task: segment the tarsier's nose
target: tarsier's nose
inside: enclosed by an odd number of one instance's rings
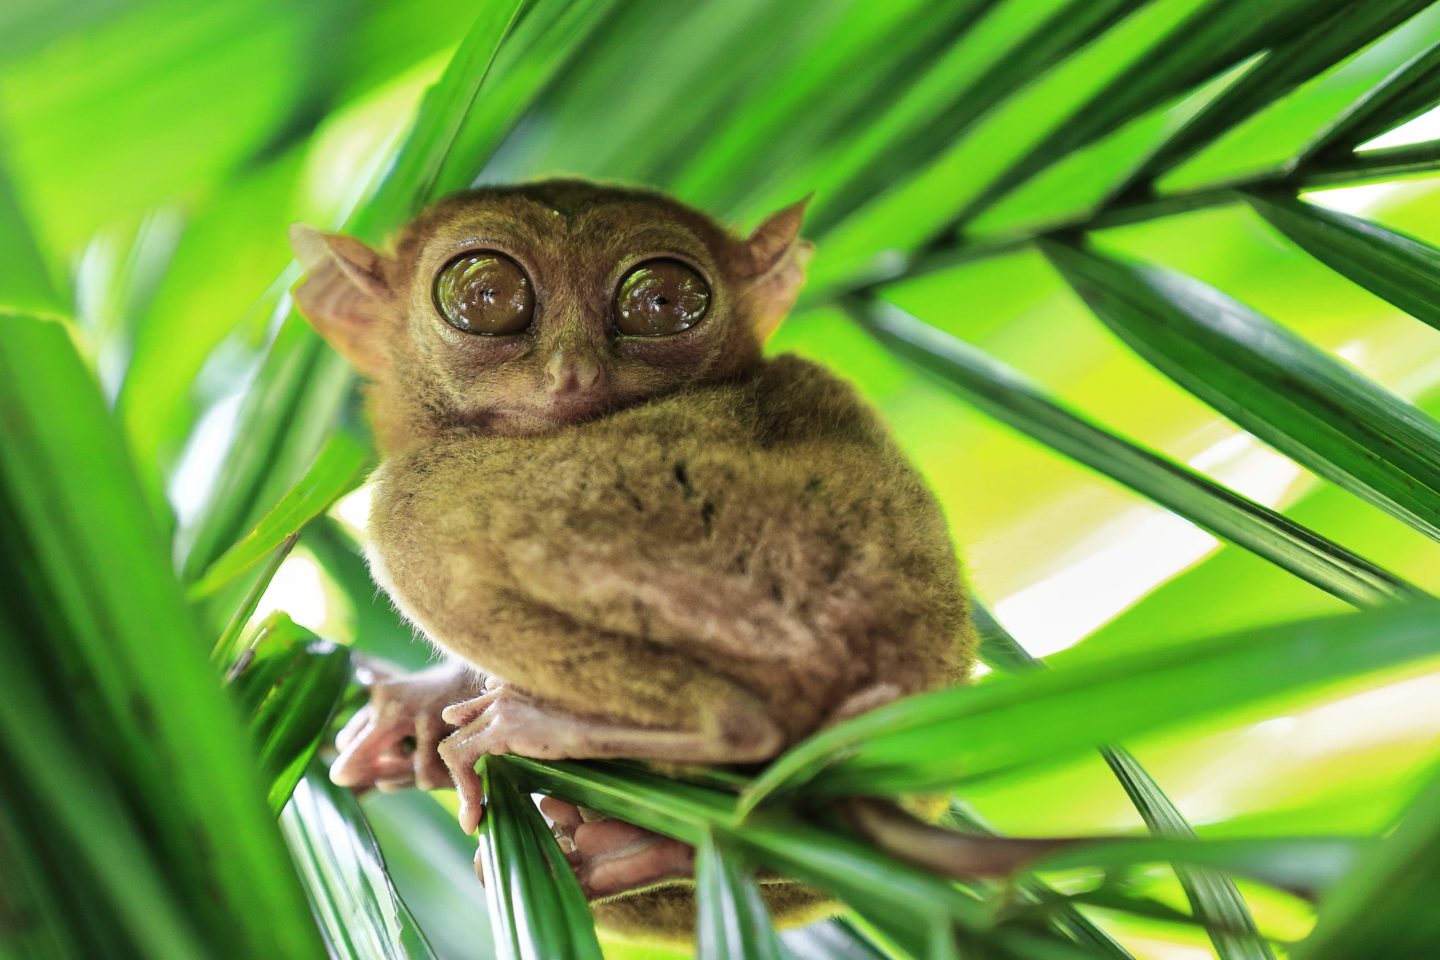
[[[600,365],[593,357],[577,352],[563,349],[555,352],[545,367],[546,390],[554,396],[567,396],[591,392],[599,385],[602,372]]]

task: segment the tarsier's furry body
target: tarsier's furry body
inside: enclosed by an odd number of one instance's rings
[[[371,379],[370,406],[381,451],[369,533],[376,580],[432,642],[485,677],[404,687],[346,734],[338,778],[346,782],[433,785],[442,777],[434,743],[463,793],[467,828],[479,818],[472,765],[483,752],[509,752],[544,758],[628,757],[675,763],[756,762],[826,725],[904,695],[963,679],[974,652],[955,558],[941,513],[924,484],[853,390],[818,366],[795,357],[761,358],[760,344],[793,304],[809,246],[798,239],[801,207],[787,208],[742,240],[690,209],[657,195],[567,181],[462,194],[431,209],[401,234],[394,255],[376,254],[350,238],[301,231],[295,242],[312,275],[297,295],[307,317]],[[708,300],[700,321],[668,336],[624,336],[616,331],[617,283],[660,257],[686,285],[701,277]],[[499,250],[502,289],[524,329],[499,337],[457,329],[438,306],[432,278],[460,253]],[[415,756],[398,753],[393,742],[419,731]],[[678,309],[665,297],[654,297],[662,321]],[[444,699],[464,700],[433,720]]]

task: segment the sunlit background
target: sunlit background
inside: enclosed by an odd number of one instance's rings
[[[346,32],[347,5],[249,1],[200,5],[173,2],[20,5],[1,14],[0,120],[5,152],[25,208],[76,287],[84,339],[145,471],[163,487],[183,537],[212,490],[244,393],[285,289],[298,277],[283,236],[294,219],[335,226],[364,193],[450,53],[452,6],[423,2],[365,3],[362,36],[346,38],[332,62],[313,62],[317,38]],[[744,191],[723,180],[725,152],[688,164],[673,159],[660,182],[749,228],[764,212],[814,189],[824,234],[813,268],[812,292],[771,344],[821,360],[856,384],[880,410],[940,496],[976,591],[1033,655],[1079,657],[1347,609],[1344,603],[992,421],[886,352],[823,298],[857,264],[882,265],[931,229],[1047,127],[1116,73],[1130,51],[1199,3],[1156,2],[1015,96],[907,180],[846,211],[826,206],[847,163],[862,162],[868,128],[832,149],[834,163],[799,162],[808,145],[778,133],[768,149],[777,174]],[[885,286],[885,298],[1029,374],[1074,409],[1315,529],[1431,592],[1440,589],[1433,541],[1289,461],[1174,385],[1115,340],[1039,254],[1022,249]],[[1412,671],[1290,702],[1285,709],[1128,743],[1200,831],[1379,832],[1396,816],[1440,736],[1440,676]],[[1099,232],[1102,247],[1177,268],[1246,302],[1433,414],[1440,414],[1440,335],[1294,249],[1247,207],[1232,204]],[[646,114],[618,111],[611,128],[591,115],[610,97],[652,97],[652,86],[710,82],[682,50],[695,31],[785,22],[774,6],[754,1],[645,22],[633,88],[615,91],[588,83],[606,64],[581,58],[506,137],[478,183],[564,173],[633,179],[623,148]],[[1357,94],[1440,37],[1440,9],[1428,10],[1259,113],[1166,176],[1169,187],[1207,183],[1274,167]],[[484,920],[465,846],[441,808],[418,796],[367,799],[396,878],[443,956],[469,956]],[[1246,70],[1246,63],[1070,157],[991,208],[968,230],[997,237],[1082,210],[1100,184]],[[1097,756],[1018,779],[982,782],[966,796],[1005,832],[1047,834],[1138,829],[1138,816]],[[384,607],[336,577],[305,538],[281,566],[253,616],[280,610],[324,636],[348,641]],[[1440,243],[1440,179],[1422,178],[1307,193],[1307,199]],[[1110,917],[1136,955],[1177,960],[1213,956],[1202,934],[1178,925]],[[775,90],[719,76],[713,124],[730,133]],[[1298,937],[1309,923],[1299,901],[1242,884],[1265,928]],[[334,534],[362,541],[368,498],[363,486],[331,509]],[[1440,139],[1440,110],[1432,110],[1371,144],[1390,146]],[[783,49],[797,51],[831,22],[797,15]],[[1038,19],[1045,5],[1007,0],[991,16]],[[1153,895],[1182,906],[1179,887],[1157,870]],[[980,29],[965,57],[1000,56]],[[416,641],[410,663],[430,656]],[[738,133],[726,143],[758,149]]]

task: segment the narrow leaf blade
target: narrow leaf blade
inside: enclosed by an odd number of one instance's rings
[[[783,954],[758,887],[754,880],[737,861],[735,855],[721,848],[712,834],[708,834],[696,850],[696,894],[698,917],[696,960],[728,960],[733,957],[751,960],[782,960]]]
[[[1294,953],[1300,960],[1346,960],[1353,957],[1427,957],[1440,953],[1440,911],[1433,910],[1433,893],[1440,888],[1440,776],[1432,776],[1409,806],[1396,827],[1321,904],[1316,930]]]
[[[1247,430],[1309,468],[1430,535],[1440,539],[1440,423],[1242,303],[1190,277],[1150,265],[1121,261],[1091,249],[1044,241],[1041,248],[1102,321],[1157,369]]]
[[[371,456],[368,447],[343,430],[331,436],[307,472],[256,525],[248,534],[220,556],[190,588],[191,599],[208,596],[262,560],[340,498],[360,484]]]
[[[326,941],[329,956],[342,960],[435,960],[432,950],[408,909],[391,884],[379,848],[354,794],[329,782],[323,766],[312,762],[283,813],[280,821],[315,918]]]
[[[1150,651],[1087,660],[1064,669],[997,678],[981,686],[942,690],[906,698],[814,735],[774,761],[742,795],[741,811],[753,810],[765,798],[805,788],[825,795],[907,793],[949,788],[967,780],[1065,756],[1076,751],[1329,683],[1440,654],[1440,626],[1433,601],[1418,601],[1352,615],[1304,621],[1198,640]]]
[[[1322,536],[1161,455],[1127,441],[1061,406],[1020,374],[960,340],[926,324],[890,304],[851,298],[844,305],[859,322],[891,349],[920,366],[985,413],[1089,467],[1112,478],[1221,537],[1246,548],[1307,581],[1358,606],[1372,605],[1401,596],[1420,595],[1417,588]]]
[[[1268,222],[1321,262],[1432,327],[1440,328],[1440,250],[1424,242],[1363,219],[1294,198],[1274,198],[1247,193],[1246,200]]]
[[[495,934],[497,956],[505,960],[543,957],[558,960],[600,960],[601,954],[589,910],[578,882],[529,797],[517,789],[504,760],[488,756],[481,761],[480,771],[485,790],[486,808],[479,832],[479,862],[484,873],[492,930]]]

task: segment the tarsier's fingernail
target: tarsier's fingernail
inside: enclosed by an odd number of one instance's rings
[[[475,833],[478,828],[483,812],[483,806],[466,800],[462,799],[459,809],[458,818],[461,828],[466,835]]]

